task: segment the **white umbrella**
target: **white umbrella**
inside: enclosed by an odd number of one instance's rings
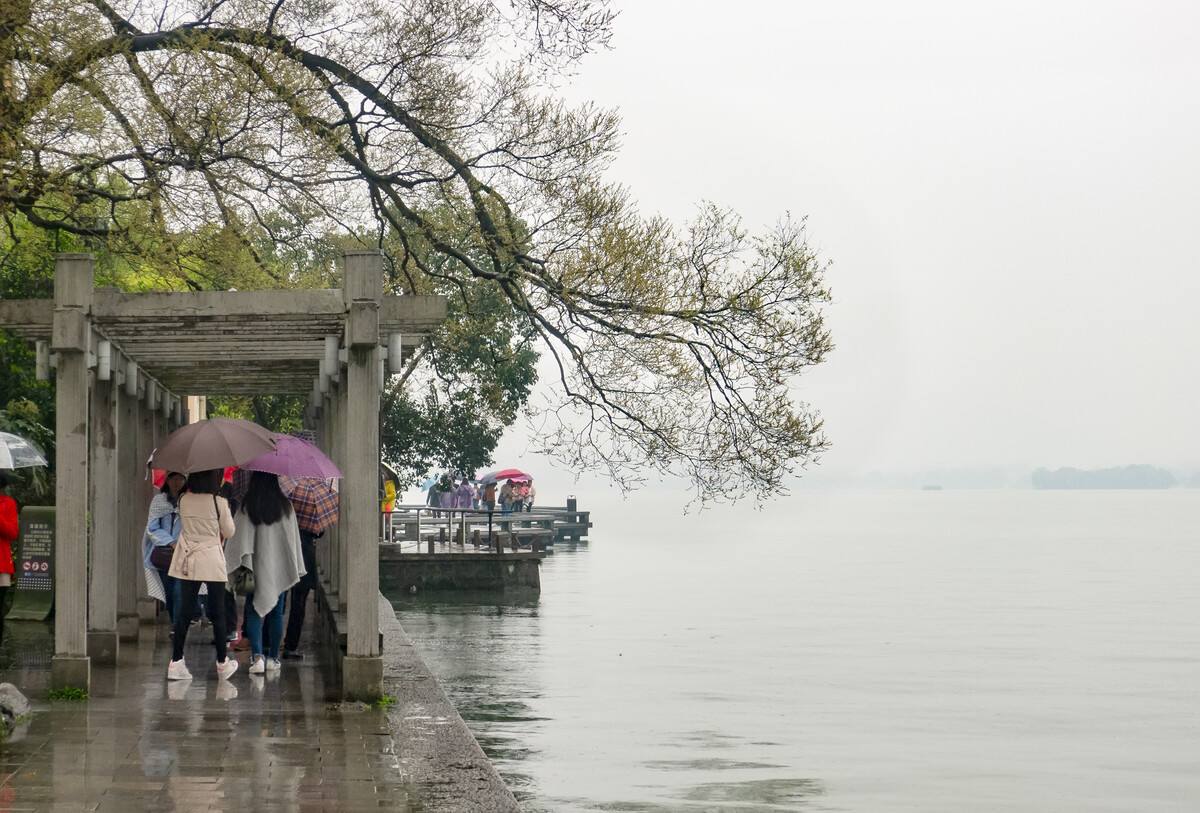
[[[48,465],[47,461],[41,451],[31,442],[19,436],[10,433],[0,432],[0,469],[14,469]]]

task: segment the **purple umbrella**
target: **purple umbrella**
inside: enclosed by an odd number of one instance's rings
[[[298,437],[284,434],[275,434],[276,449],[242,464],[241,469],[266,472],[293,477],[340,478],[343,474],[330,459],[314,445]]]

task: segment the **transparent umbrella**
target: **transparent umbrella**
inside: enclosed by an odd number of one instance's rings
[[[47,460],[39,449],[30,441],[16,435],[0,431],[0,469],[15,469],[47,465]]]

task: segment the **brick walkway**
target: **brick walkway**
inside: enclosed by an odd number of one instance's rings
[[[49,625],[10,622],[0,662],[0,679],[16,684],[36,706],[33,718],[0,747],[0,813],[12,811],[237,811],[330,810],[343,811],[418,810],[415,790],[401,780],[402,773],[386,712],[362,707],[340,707],[329,670],[318,661],[285,662],[282,672],[265,677],[246,674],[247,653],[237,653],[242,666],[232,680],[223,684],[214,676],[210,629],[192,632],[185,655],[195,679],[170,684],[164,679],[170,644],[165,627],[142,628],[143,641],[137,645],[123,644],[118,667],[93,667],[92,692],[88,702],[45,701],[51,641]]]

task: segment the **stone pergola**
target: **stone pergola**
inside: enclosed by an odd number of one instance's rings
[[[382,296],[382,254],[369,251],[345,253],[343,289],[134,294],[94,288],[92,255],[60,254],[56,260],[54,300],[0,300],[0,326],[37,343],[38,375],[56,379],[56,429],[55,650],[51,679],[54,687],[89,687],[91,659],[115,663],[120,643],[138,639],[140,621],[153,617],[153,605],[144,592],[141,542],[152,489],[144,466],[151,452],[170,431],[190,419],[184,396],[298,394],[310,397],[305,422],[342,470],[340,521],[317,546],[323,599],[347,642],[341,664],[344,695],[355,698],[379,697],[382,684],[378,591],[379,497],[379,399],[388,365],[398,371],[404,357],[446,317],[446,303],[441,296]]]

